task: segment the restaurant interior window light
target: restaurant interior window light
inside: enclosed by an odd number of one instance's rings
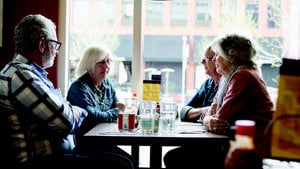
[[[142,71],[142,79],[147,79],[152,71],[147,70],[157,70],[154,72],[162,75],[162,81],[166,83],[166,76],[168,85],[166,90],[173,99],[181,105],[187,102],[199,88],[202,82],[207,78],[201,63],[204,47],[214,38],[226,32],[242,30],[251,34],[258,45],[258,50],[256,61],[260,66],[263,77],[272,93],[276,98],[278,73],[282,58],[286,57],[299,59],[299,29],[299,7],[296,0],[183,0],[162,1],[152,0],[141,1],[142,11],[141,20],[134,16],[135,8],[140,8],[134,0],[70,0],[70,15],[68,55],[69,59],[69,84],[74,78],[74,70],[87,45],[97,42],[107,44],[114,54],[116,61],[113,62],[110,77],[114,83],[121,98],[126,97],[129,93],[136,92],[132,85],[135,80],[131,78]],[[141,55],[133,58],[134,50],[134,37],[142,37]],[[140,58],[142,62],[142,70],[132,69],[132,63],[136,63]],[[134,31],[133,23],[140,28],[142,34],[138,36],[139,31]],[[175,70],[168,73],[161,70]],[[163,83],[161,87],[166,87]]]

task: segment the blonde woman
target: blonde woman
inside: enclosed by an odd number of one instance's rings
[[[68,91],[67,99],[71,104],[76,105],[84,109],[88,112],[88,116],[84,119],[79,131],[77,134],[82,135],[92,128],[97,124],[103,122],[116,122],[118,115],[120,111],[124,111],[125,105],[119,101],[113,84],[108,77],[110,71],[110,67],[112,62],[112,55],[108,48],[104,46],[92,46],[87,49],[82,57],[76,70],[77,79],[72,83]],[[137,164],[132,157],[126,152],[120,148],[116,146],[104,145],[95,145],[92,147],[88,145],[79,144],[78,146],[80,150],[94,149],[102,153],[115,154],[120,157],[122,157],[124,164],[127,158],[127,162],[132,162],[137,168]],[[114,159],[112,160],[120,161],[120,159]]]
[[[108,77],[110,71],[110,67],[112,62],[112,55],[108,48],[104,46],[92,46],[87,49],[82,57],[76,70],[76,74],[78,78],[72,83],[70,87],[68,92],[67,99],[71,104],[76,105],[87,110],[88,116],[85,120],[82,129],[84,130],[81,132],[85,132],[93,127],[98,123],[103,122],[113,122],[117,120],[118,114],[120,111],[124,111],[125,105],[119,101],[113,84]]]

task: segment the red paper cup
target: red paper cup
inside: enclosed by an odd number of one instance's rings
[[[119,113],[118,116],[118,129],[121,130],[133,130],[135,127],[135,114],[121,113]]]
[[[235,122],[236,130],[236,135],[243,135],[250,136],[254,136],[255,130],[255,121],[249,120],[238,120]]]

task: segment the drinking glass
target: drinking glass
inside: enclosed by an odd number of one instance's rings
[[[140,104],[140,112],[139,117],[140,121],[139,123],[141,130],[143,134],[153,134],[154,132],[154,125],[156,109],[156,105],[157,105],[155,101],[142,100]]]
[[[175,124],[177,112],[177,106],[176,102],[172,101],[162,101],[160,104],[160,111],[159,128],[159,132],[165,134],[172,134],[174,133],[176,128]]]
[[[125,113],[134,114],[135,118],[134,116],[134,124],[136,128],[138,125],[138,118],[137,113],[138,115],[139,104],[140,102],[138,98],[134,97],[129,97],[131,98],[125,98]]]

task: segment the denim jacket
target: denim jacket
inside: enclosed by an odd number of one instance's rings
[[[181,120],[184,121],[186,120],[185,117],[187,113],[191,108],[195,108],[202,107],[210,106],[213,101],[218,89],[218,85],[217,84],[216,86],[214,81],[210,76],[208,79],[203,82],[200,88],[196,94],[192,97],[184,107],[182,107],[180,114]]]
[[[95,125],[100,122],[112,122],[116,121],[118,116],[119,110],[116,106],[116,104],[119,100],[116,94],[116,91],[112,83],[109,79],[105,79],[102,84],[100,88],[97,87],[88,73],[86,73],[74,81],[71,85],[68,91],[67,99],[72,105],[76,105],[82,108],[87,110],[88,116],[84,121],[88,130]]]

